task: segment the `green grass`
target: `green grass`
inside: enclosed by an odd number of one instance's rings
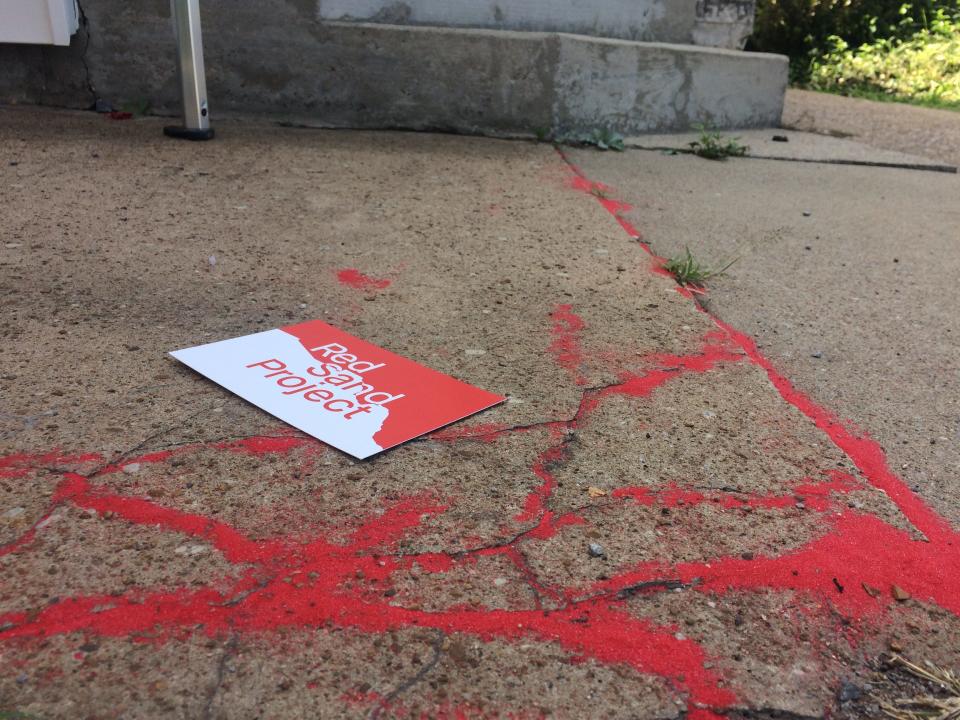
[[[689,143],[692,153],[701,157],[713,160],[724,160],[728,157],[737,157],[746,155],[750,148],[740,144],[737,138],[726,137],[717,132],[711,131],[702,125],[694,125],[695,129],[699,130],[701,136],[696,140]]]
[[[662,267],[670,273],[681,286],[688,286],[703,287],[707,281],[723,274],[736,262],[736,258],[728,263],[719,270],[703,264],[694,257],[687,247],[684,253],[673,256],[666,261]]]
[[[831,48],[812,63],[809,88],[877,100],[890,100],[947,109],[960,110],[960,16],[951,17],[941,12],[924,28],[905,39],[881,39],[854,48],[838,37],[830,37]]]

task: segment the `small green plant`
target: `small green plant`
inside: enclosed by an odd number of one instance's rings
[[[703,287],[707,281],[724,273],[736,262],[737,257],[718,270],[700,263],[692,254],[689,249],[685,247],[685,252],[670,258],[661,266],[673,276],[681,286],[688,286]]]
[[[551,136],[551,132],[549,128],[543,127],[538,127],[533,130],[537,142],[544,142],[548,140]]]
[[[750,149],[746,146],[742,145],[738,142],[739,138],[724,137],[720,133],[711,131],[702,124],[692,126],[700,132],[700,137],[689,144],[692,153],[698,156],[714,160],[723,160],[729,157],[736,157],[745,156]]]
[[[610,150],[621,152],[625,149],[624,140],[622,136],[606,128],[598,128],[587,133],[563,135],[557,138],[557,142],[563,144],[579,146],[591,146],[603,151]]]
[[[148,115],[152,108],[152,104],[150,100],[145,98],[142,98],[123,104],[120,111],[129,113],[135,117],[140,117]]]

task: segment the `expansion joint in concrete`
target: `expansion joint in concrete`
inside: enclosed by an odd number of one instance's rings
[[[87,90],[90,94],[91,98],[91,109],[95,108],[99,98],[93,84],[91,71],[87,59],[87,55],[90,44],[90,24],[82,4],[80,0],[76,0],[80,18],[80,22],[84,35],[84,45],[80,55],[80,60],[84,69],[84,82]]]

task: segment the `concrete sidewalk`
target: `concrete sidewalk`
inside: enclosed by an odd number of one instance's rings
[[[0,488],[0,710],[11,717],[355,717],[672,718],[875,717],[890,674],[875,664],[884,651],[956,665],[960,634],[960,538],[948,520],[957,496],[947,481],[929,486],[933,507],[909,489],[865,430],[832,416],[833,401],[779,374],[794,367],[697,308],[633,236],[657,232],[655,207],[710,221],[707,189],[667,195],[671,183],[692,182],[683,165],[663,165],[661,180],[644,187],[654,153],[561,155],[547,145],[434,135],[286,130],[254,124],[220,124],[214,144],[165,141],[155,119],[118,122],[88,114],[5,108],[0,113],[0,203],[6,232],[0,256],[3,314]],[[316,318],[510,399],[496,409],[361,463],[300,435],[164,356],[168,350]],[[790,167],[764,176],[770,198],[818,181]],[[721,174],[710,187],[738,187]],[[737,206],[715,209],[718,224]]]

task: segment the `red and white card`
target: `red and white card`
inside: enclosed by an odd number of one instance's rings
[[[475,387],[355,337],[321,321],[317,320],[171,352],[172,356],[227,389],[299,429],[361,460],[504,401],[503,397]]]

